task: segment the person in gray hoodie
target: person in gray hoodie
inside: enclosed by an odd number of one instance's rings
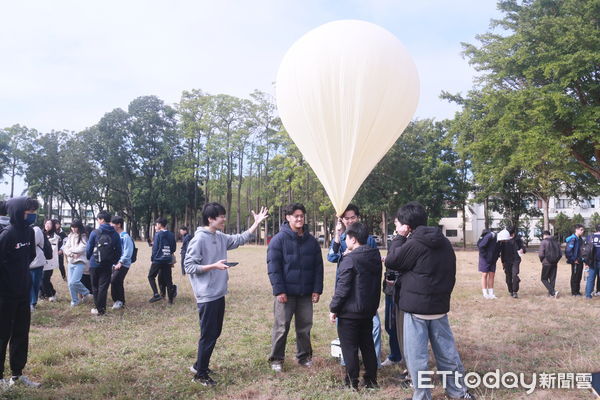
[[[263,207],[258,214],[252,212],[254,223],[248,230],[240,234],[230,235],[221,232],[225,229],[226,209],[218,203],[207,203],[204,207],[202,213],[202,227],[198,227],[193,238],[189,244],[184,263],[186,273],[189,278],[196,300],[198,308],[201,334],[198,344],[197,362],[189,369],[195,374],[192,382],[197,382],[205,386],[213,386],[217,384],[209,375],[209,362],[217,340],[221,333],[225,309],[225,296],[227,292],[228,270],[232,264],[226,263],[228,250],[232,250],[250,241],[253,233],[258,227],[260,223],[268,217],[268,210]]]

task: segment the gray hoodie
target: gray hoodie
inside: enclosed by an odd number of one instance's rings
[[[209,265],[215,263],[220,260],[227,259],[227,250],[232,250],[248,242],[254,235],[248,231],[235,235],[229,235],[216,230],[215,234],[203,227],[199,227],[196,231],[194,236],[189,243],[184,262],[185,271],[189,278],[193,290],[196,297],[197,303],[205,303],[219,299],[227,294],[228,271],[215,269],[203,273],[202,266]]]

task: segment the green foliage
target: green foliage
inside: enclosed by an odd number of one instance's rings
[[[596,228],[599,224],[600,226],[600,213],[596,212],[595,212],[591,215],[590,222],[590,231],[596,231]]]
[[[559,239],[560,243],[568,236],[572,233],[572,227],[573,223],[572,223],[571,219],[561,212],[555,217],[554,226],[555,234]]]

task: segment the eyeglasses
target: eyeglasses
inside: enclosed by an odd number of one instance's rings
[[[305,219],[305,215],[304,214],[301,214],[297,215],[291,215],[289,216],[295,219],[302,220],[300,219]]]

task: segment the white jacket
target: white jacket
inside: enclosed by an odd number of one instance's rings
[[[58,244],[60,240],[60,236],[58,234],[54,234],[53,237],[48,238],[52,246],[53,254],[53,255],[52,259],[46,260],[46,263],[44,267],[44,271],[56,269],[59,267],[58,254]]]
[[[44,245],[44,234],[39,226],[34,226],[33,229],[34,229],[35,237],[36,255],[35,259],[30,263],[30,269],[42,267],[46,265],[46,259],[44,255],[43,249]]]
[[[81,240],[78,244],[78,239],[79,235],[74,233],[70,233],[66,239],[62,248],[64,254],[67,258],[69,264],[81,263],[88,264],[89,262],[86,256],[86,252],[87,238],[84,236],[81,237]]]

